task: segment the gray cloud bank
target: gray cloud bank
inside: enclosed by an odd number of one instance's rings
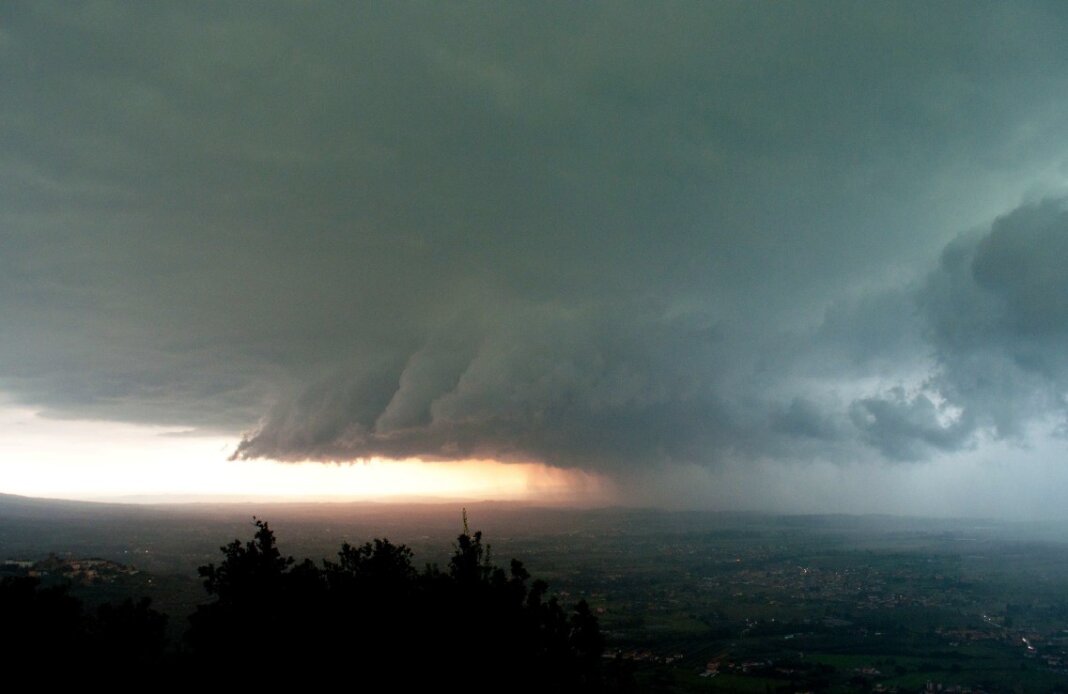
[[[1068,224],[1059,192],[1068,171],[1068,14],[1062,4],[990,5],[959,4],[383,5],[200,4],[10,3],[0,11],[0,389],[56,416],[167,423],[244,435],[235,456],[346,461],[373,455],[446,459],[481,456],[610,470],[670,461],[713,466],[724,459],[917,460],[969,450],[996,438],[1027,443],[1031,424],[1063,421],[1068,371],[1061,347],[1068,323]]]

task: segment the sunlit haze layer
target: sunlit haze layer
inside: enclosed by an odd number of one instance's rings
[[[438,463],[415,460],[387,461],[378,459],[346,464],[284,463],[269,461],[227,461],[236,441],[229,437],[194,435],[171,429],[102,422],[46,419],[25,408],[0,407],[0,476],[3,492],[42,497],[110,501],[339,500],[403,500],[424,499],[503,500],[536,500],[540,503],[602,503],[609,499],[606,483],[595,475],[578,471],[567,471],[540,464],[505,463],[483,460]]]

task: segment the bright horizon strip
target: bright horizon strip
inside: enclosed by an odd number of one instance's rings
[[[198,435],[173,428],[81,420],[48,419],[27,408],[0,405],[0,493],[64,499],[102,501],[278,501],[428,499],[509,500],[600,503],[605,499],[604,481],[589,473],[559,469],[539,463],[502,463],[491,460],[437,461],[372,459],[353,463],[283,463],[269,460],[227,461],[236,444],[235,437]]]

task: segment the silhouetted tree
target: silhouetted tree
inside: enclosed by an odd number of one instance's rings
[[[85,660],[89,645],[88,622],[80,601],[69,595],[65,586],[42,587],[38,577],[4,577],[0,582],[0,649],[9,663],[26,662],[44,654],[80,663]]]
[[[547,584],[537,580],[528,588],[529,574],[520,562],[513,559],[507,571],[492,564],[488,545],[483,545],[481,532],[469,533],[464,515],[464,530],[458,537],[446,572],[430,567],[420,573],[413,568],[411,549],[379,538],[358,546],[343,544],[336,561],[324,561],[321,570],[308,560],[298,564],[280,553],[268,524],[255,519],[256,532],[251,542],[236,541],[221,548],[225,558],[219,566],[212,564],[199,568],[212,601],[197,608],[187,637],[195,664],[213,666],[235,662],[262,662],[264,651],[279,654],[303,671],[344,662],[354,672],[372,671],[402,677],[404,689],[444,684],[455,671],[481,678],[485,688],[504,686],[514,691],[595,691],[601,688],[599,668],[603,642],[596,619],[583,601],[567,613],[553,597],[546,598]],[[245,670],[242,679],[256,678],[256,673]]]
[[[164,661],[166,616],[152,609],[147,598],[137,601],[127,600],[117,606],[106,604],[99,607],[94,617],[86,613],[80,600],[70,595],[66,585],[43,587],[38,577],[6,577],[0,580],[0,653],[8,664],[28,666],[35,663],[62,663],[62,669],[48,673],[55,681],[79,674],[120,671],[133,674],[146,671]]]
[[[257,529],[253,540],[242,545],[241,541],[236,539],[228,545],[220,548],[226,558],[218,568],[213,564],[199,567],[198,572],[204,580],[204,586],[209,595],[217,595],[221,604],[235,604],[250,601],[258,601],[278,590],[283,576],[294,560],[290,557],[282,557],[276,545],[275,538],[267,523],[254,518]]]
[[[409,585],[418,577],[412,565],[412,551],[404,545],[395,545],[384,539],[376,539],[356,548],[346,542],[338,553],[339,562],[324,562],[324,568],[332,586],[339,590],[363,590],[375,592],[381,591],[390,592]]]
[[[151,608],[151,599],[144,597],[136,602],[129,598],[117,605],[107,603],[99,606],[90,628],[96,659],[100,662],[106,662],[121,668],[141,668],[158,665],[163,661],[167,643],[166,632],[167,616]]]
[[[211,665],[234,658],[242,659],[261,658],[265,643],[294,659],[314,652],[318,624],[325,591],[318,569],[308,561],[294,567],[294,558],[281,556],[274,535],[266,522],[253,518],[256,529],[253,540],[245,543],[236,540],[220,548],[226,558],[219,565],[209,564],[199,568],[205,589],[215,600],[196,607],[186,639],[201,663]]]

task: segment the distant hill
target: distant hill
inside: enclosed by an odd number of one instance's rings
[[[40,498],[0,493],[0,518],[18,518],[65,519],[100,515],[131,514],[135,515],[155,513],[153,507],[122,504]]]

